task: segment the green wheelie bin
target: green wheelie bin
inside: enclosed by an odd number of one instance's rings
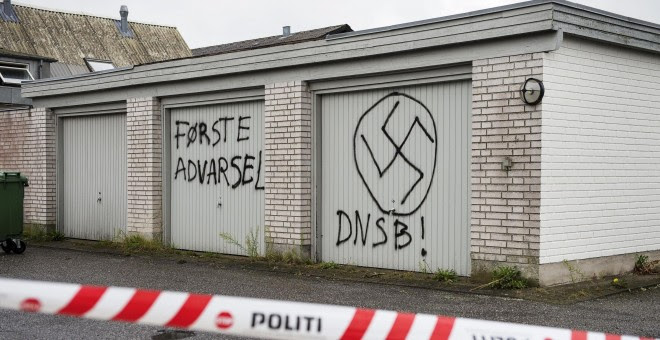
[[[18,172],[0,172],[0,248],[6,253],[12,252],[18,254],[24,253],[26,247],[26,243],[20,239],[23,233],[23,210],[24,188],[28,186],[28,180]]]

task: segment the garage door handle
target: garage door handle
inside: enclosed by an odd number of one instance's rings
[[[221,201],[221,197],[220,196],[218,202],[217,207],[221,207],[222,205]]]
[[[101,192],[98,193],[97,203],[100,203],[102,201]]]

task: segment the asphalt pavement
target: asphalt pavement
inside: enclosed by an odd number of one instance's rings
[[[517,299],[440,291],[431,289],[337,280],[242,268],[227,267],[209,262],[186,262],[154,256],[126,256],[96,252],[33,247],[21,255],[0,255],[0,277],[167,290],[343,305],[462,317],[596,331],[619,334],[627,334],[660,338],[660,287],[632,291],[594,300],[567,305],[556,305]],[[0,310],[0,339],[152,339],[159,340],[181,338],[194,339],[237,339],[232,337],[200,333],[174,333],[163,328],[62,317]]]

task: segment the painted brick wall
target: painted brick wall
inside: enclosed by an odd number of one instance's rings
[[[161,111],[158,99],[154,98],[134,98],[127,100],[127,198],[128,202],[127,223],[127,232],[140,234],[146,237],[159,239],[162,235],[162,138]]]
[[[311,95],[306,84],[299,81],[267,85],[265,89],[265,220],[267,241],[280,248],[298,248],[308,255],[311,242],[311,116]]]
[[[541,142],[541,105],[531,106],[524,104],[519,97],[520,85],[529,77],[542,78],[543,53],[478,60],[473,62],[472,139],[472,155],[471,254],[473,262],[473,273],[501,264],[518,265],[532,276],[537,276],[539,248],[540,164]],[[509,172],[502,170],[501,163],[505,157],[511,157],[513,167]]]
[[[30,187],[25,189],[24,210],[24,223],[53,227],[56,219],[55,196],[55,152],[56,144],[55,119],[52,112],[43,108],[35,108],[28,110],[19,110],[0,112],[0,171],[19,171],[28,177]]]
[[[549,53],[544,62],[544,75],[547,92],[543,104],[543,125],[541,239],[541,264],[655,250],[660,250],[660,98],[660,56],[574,38],[567,37],[559,50]]]

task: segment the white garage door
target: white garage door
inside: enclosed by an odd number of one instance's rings
[[[249,248],[246,239],[256,239],[259,249],[263,250],[264,220],[264,182],[263,127],[264,105],[263,101],[246,102],[171,109],[170,145],[171,153],[170,179],[171,183],[171,214],[170,241],[176,248],[246,255],[245,248]],[[241,245],[233,244],[232,239]]]
[[[453,269],[464,275],[469,275],[469,193],[471,112],[470,105],[471,97],[469,80],[409,87],[326,94],[321,96],[322,151],[321,226],[322,240],[321,251],[323,260],[355,265],[406,270],[434,271],[439,268]]]
[[[61,177],[58,182],[61,189],[59,228],[67,237],[96,240],[110,240],[123,234],[126,229],[126,157],[126,114],[112,114],[71,117],[61,119],[60,153]]]

